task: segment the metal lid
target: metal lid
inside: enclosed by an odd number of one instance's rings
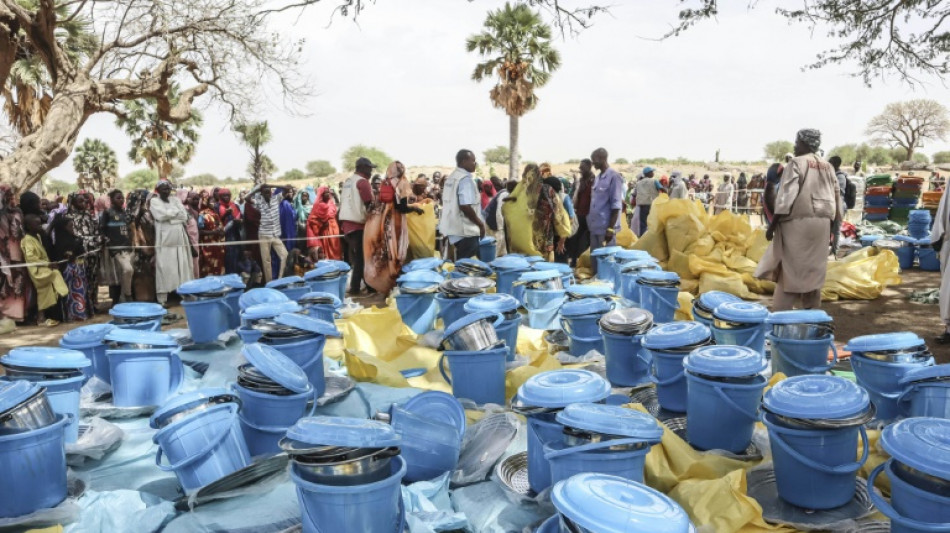
[[[296,393],[303,393],[311,390],[311,386],[307,375],[300,366],[281,352],[270,346],[258,343],[254,343],[244,346],[241,353],[253,367],[266,377],[287,389]]]
[[[613,309],[611,303],[601,298],[584,298],[582,299],[569,301],[563,304],[560,311],[561,316],[566,318],[579,317],[593,315],[601,315]]]
[[[407,411],[430,420],[441,422],[456,428],[460,439],[463,435],[466,427],[466,414],[463,406],[453,395],[438,391],[426,391],[410,398],[402,407]]]
[[[616,476],[598,473],[581,473],[556,484],[551,491],[551,499],[560,514],[586,530],[601,533],[627,533],[638,532],[661,533],[691,533],[694,529],[687,514],[677,503],[667,496],[642,484]]]
[[[608,312],[602,316],[599,322],[600,327],[606,332],[621,335],[633,335],[645,333],[653,324],[653,316],[650,312],[637,308],[624,308]]]
[[[88,367],[93,364],[82,351],[55,347],[30,346],[14,348],[0,360],[3,364],[25,368],[50,369],[75,369]]]
[[[463,328],[480,321],[485,320],[492,324],[497,319],[497,315],[495,312],[487,311],[481,311],[465,315],[447,326],[443,334],[443,339],[448,338]]]
[[[466,276],[466,277],[450,279],[445,281],[440,285],[439,290],[445,293],[474,296],[482,293],[495,285],[494,281],[484,277]]]
[[[485,294],[476,296],[466,302],[463,307],[465,311],[469,313],[479,311],[488,311],[500,313],[504,313],[516,310],[520,307],[520,303],[518,299],[508,294],[500,293],[494,293],[492,294]]]
[[[668,349],[695,345],[706,341],[711,337],[710,329],[702,323],[691,321],[668,322],[653,328],[645,334],[641,342],[643,346],[649,349]]]
[[[687,356],[684,362],[685,369],[692,373],[720,377],[743,377],[756,375],[768,367],[768,363],[761,352],[742,346],[710,345],[701,347],[694,350]]]
[[[232,289],[245,289],[246,285],[238,274],[228,274],[221,276],[215,276],[219,279],[227,286]]]
[[[0,414],[4,413],[14,408],[34,395],[41,388],[35,383],[22,380],[7,382],[0,382]]]
[[[507,271],[508,270],[527,270],[531,268],[530,263],[522,257],[516,256],[510,254],[505,256],[498,258],[490,263],[490,266],[497,270]]]
[[[444,262],[441,258],[423,258],[421,259],[416,259],[411,261],[407,264],[403,265],[402,270],[404,272],[409,272],[422,270],[439,271]]]
[[[571,267],[568,264],[543,261],[532,264],[531,267],[535,270],[541,271],[544,270],[555,270],[562,274],[571,274],[573,271]]]
[[[926,474],[950,481],[950,420],[946,419],[925,417],[918,417],[902,420],[886,427],[881,434],[881,446],[897,461]]]
[[[456,270],[460,272],[467,271],[465,270],[491,273],[492,269],[489,264],[475,258],[462,258],[455,261],[454,265]]]
[[[714,316],[719,319],[741,323],[759,324],[764,323],[769,315],[768,309],[761,304],[749,302],[726,302],[714,308]]]
[[[876,352],[896,350],[904,350],[918,347],[925,344],[925,341],[912,332],[897,332],[893,333],[876,334],[856,337],[850,340],[844,349],[853,352]]]
[[[190,410],[215,400],[219,403],[238,402],[239,400],[235,393],[224,388],[206,388],[171,396],[160,408],[153,413],[149,420],[150,426],[156,429],[165,425],[165,420],[176,415]]]
[[[528,271],[521,274],[518,281],[523,282],[537,282],[560,278],[561,274],[556,270],[544,270],[542,271]]]
[[[239,299],[239,307],[243,311],[253,306],[262,304],[284,302],[289,301],[289,298],[283,293],[274,289],[266,288],[253,288],[241,295]]]
[[[336,308],[342,307],[342,303],[336,294],[325,292],[309,292],[299,298],[298,303],[302,305],[307,304],[313,305],[318,304],[330,305]]]
[[[782,311],[771,313],[766,320],[766,324],[811,324],[830,323],[833,321],[832,317],[822,310],[792,310],[788,311]]]
[[[185,282],[178,287],[177,291],[179,295],[193,295],[207,293],[223,293],[229,291],[230,287],[225,284],[221,279],[214,277],[206,277]]]
[[[406,273],[398,277],[396,281],[401,288],[420,289],[428,288],[442,283],[445,279],[443,275],[433,270],[414,270]]]
[[[671,272],[659,270],[645,270],[640,272],[639,279],[641,281],[661,283],[678,283],[680,279],[679,275],[674,272]]]
[[[575,369],[563,369],[542,372],[530,377],[518,390],[516,398],[523,406],[553,408],[562,408],[572,403],[583,402],[598,402],[603,400],[611,393],[611,387],[608,381],[599,375],[591,371]]]
[[[331,337],[339,337],[342,335],[333,323],[312,317],[290,312],[292,313],[283,313],[275,317],[274,321],[278,324],[285,326],[293,327],[308,332]]]
[[[289,287],[293,285],[298,284],[305,283],[304,277],[296,276],[289,276],[282,278],[276,279],[269,282],[265,285],[265,288],[272,288],[277,289]]]
[[[163,347],[171,347],[178,346],[177,340],[169,334],[164,333],[121,328],[118,327],[107,333],[104,339],[109,342],[113,342],[125,344],[134,344]]]
[[[241,317],[246,320],[257,320],[265,318],[271,318],[284,313],[299,313],[304,309],[296,302],[286,299],[282,301],[274,303],[264,303],[255,305],[248,307],[241,312]]]
[[[801,375],[786,379],[774,385],[764,394],[763,405],[767,410],[775,414],[792,418],[809,419],[826,419],[851,418],[867,410],[870,403],[868,392],[853,382],[839,376],[815,375]]]
[[[646,260],[636,260],[620,263],[619,269],[621,273],[639,272],[645,270],[661,270],[660,266],[654,259],[650,259]]]
[[[629,250],[625,249],[617,252],[613,257],[613,261],[619,263],[624,263],[632,261],[656,261],[647,251],[641,250]]]
[[[117,318],[158,318],[167,314],[167,310],[157,303],[137,302],[127,302],[114,305],[109,311],[110,315]]]
[[[572,284],[565,288],[565,291],[568,296],[574,299],[587,298],[605,298],[614,296],[615,294],[611,287],[604,284],[593,283],[589,284]]]
[[[556,420],[564,426],[588,432],[642,439],[646,441],[658,442],[663,434],[662,428],[654,417],[648,414],[619,406],[591,403],[572,403],[556,414]]]
[[[715,310],[721,304],[732,302],[741,302],[742,299],[732,294],[721,291],[710,291],[700,295],[697,299],[694,300],[694,306],[698,305],[698,306],[711,312]]]
[[[64,334],[60,341],[60,346],[64,348],[77,349],[88,348],[98,346],[102,343],[105,336],[117,326],[105,324],[93,324],[77,327]]]
[[[299,443],[312,446],[340,446],[360,448],[383,448],[400,445],[400,437],[390,425],[382,422],[366,419],[343,417],[320,416],[302,418],[287,431],[286,438]]]
[[[606,246],[591,251],[591,257],[611,256],[624,249],[620,246]]]
[[[329,264],[323,264],[305,273],[303,277],[306,281],[329,277],[339,277],[339,270],[335,265]]]
[[[905,373],[898,383],[904,385],[915,382],[937,380],[945,380],[950,378],[950,363],[916,368]]]

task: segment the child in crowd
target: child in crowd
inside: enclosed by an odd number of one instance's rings
[[[262,276],[262,271],[260,266],[253,258],[252,252],[249,250],[244,250],[242,258],[238,263],[238,267],[239,273],[243,281],[248,287],[257,286],[261,284]]]
[[[285,277],[290,276],[302,276],[307,272],[313,268],[313,264],[307,255],[303,254],[299,248],[294,248],[290,250],[284,274]]]

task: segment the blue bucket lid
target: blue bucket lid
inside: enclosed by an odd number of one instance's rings
[[[400,437],[389,424],[373,420],[345,417],[320,416],[302,418],[287,431],[286,437],[291,440],[311,446],[338,446],[362,448],[383,448],[400,445]]]
[[[323,320],[305,315],[290,312],[281,314],[273,318],[275,322],[281,325],[292,327],[305,331],[325,336],[338,337],[342,335],[333,323]]]
[[[311,390],[311,386],[307,375],[300,366],[281,352],[270,346],[258,343],[254,343],[244,346],[241,352],[248,362],[265,376],[285,388],[296,393],[303,393]]]
[[[405,410],[422,417],[447,424],[457,429],[460,439],[463,435],[466,427],[466,414],[463,406],[453,395],[438,391],[425,391],[411,398],[402,406]]]
[[[245,289],[246,285],[238,274],[227,274],[222,276],[217,276],[225,285],[233,289]]]
[[[628,261],[620,263],[619,269],[621,273],[632,272],[638,272],[646,270],[662,270],[659,264],[654,259],[649,259],[645,260],[638,260]]]
[[[791,310],[787,311],[779,311],[770,314],[766,321],[769,324],[783,324],[830,323],[833,321],[832,317],[822,310]]]
[[[769,315],[768,309],[764,306],[760,304],[751,302],[726,302],[715,308],[713,313],[715,317],[724,320],[740,323],[760,324],[765,322]]]
[[[532,265],[538,262],[544,261],[543,257],[538,255],[535,255],[531,256],[527,256],[523,258],[528,262],[528,263]]]
[[[599,533],[627,533],[639,531],[653,533],[692,533],[694,529],[686,512],[671,498],[647,486],[621,477],[598,473],[582,473],[557,483],[551,491],[551,499],[559,513],[587,531],[595,531]]]
[[[272,318],[284,313],[300,313],[303,309],[297,302],[286,300],[285,301],[274,303],[265,303],[251,306],[247,308],[241,313],[241,317],[246,320],[254,320]]]
[[[504,313],[516,310],[520,307],[520,303],[518,299],[508,294],[500,293],[494,293],[490,294],[484,294],[476,296],[470,299],[465,303],[463,308],[466,312],[470,313],[478,311],[488,311],[500,313]]]
[[[531,268],[530,263],[522,257],[510,254],[496,259],[490,263],[490,266],[497,270],[527,270]]]
[[[324,259],[326,260],[321,260],[316,263],[315,267],[320,267],[325,265],[329,265],[333,266],[340,272],[349,272],[351,269],[350,265],[344,261],[338,260],[328,259]]]
[[[918,246],[923,247],[931,247],[932,245],[931,239],[929,236],[917,240],[915,244]]]
[[[156,318],[161,317],[167,314],[167,310],[157,303],[139,302],[118,303],[109,310],[110,315],[117,318]]]
[[[127,344],[137,344],[167,347],[178,346],[177,340],[169,334],[165,333],[122,328],[117,327],[106,334],[104,338],[106,341]]]
[[[26,368],[49,369],[75,369],[88,367],[93,364],[86,355],[81,351],[56,347],[34,346],[14,348],[7,354],[0,359],[4,365],[16,366]]]
[[[444,339],[454,334],[465,327],[481,320],[486,320],[493,323],[497,319],[497,315],[495,312],[487,311],[481,311],[469,314],[468,314],[451,323],[445,330],[443,334],[443,339]]]
[[[556,270],[544,270],[542,271],[528,271],[521,274],[518,281],[525,282],[533,282],[544,281],[557,278],[560,278],[561,274]]]
[[[642,338],[642,345],[649,349],[665,349],[676,348],[694,345],[708,340],[711,335],[710,329],[702,323],[693,321],[679,321],[662,324],[651,329]]]
[[[412,289],[422,289],[441,284],[445,279],[443,275],[437,272],[430,270],[414,270],[401,275],[396,279],[398,286],[405,287]]]
[[[302,277],[298,276],[289,276],[287,277],[281,278],[273,280],[265,285],[265,288],[271,288],[278,289],[288,286],[306,281]]]
[[[334,265],[325,264],[316,267],[313,269],[305,273],[303,277],[307,281],[332,275],[338,273],[339,269]]]
[[[611,310],[612,306],[610,302],[602,298],[583,298],[581,299],[565,302],[562,306],[560,312],[561,316],[566,317],[578,317],[592,315],[601,315]]]
[[[910,332],[897,332],[895,333],[889,333],[861,336],[851,339],[846,345],[844,349],[853,352],[863,353],[864,352],[874,352],[896,350],[901,350],[918,347],[924,345],[925,341],[915,334]]]
[[[206,293],[219,293],[228,291],[229,287],[220,279],[215,277],[206,277],[185,282],[178,287],[177,292],[181,295],[186,295]]]
[[[611,256],[624,249],[620,246],[606,246],[591,251],[591,257]]]
[[[764,394],[763,405],[768,411],[783,416],[804,419],[822,419],[851,418],[866,411],[870,402],[869,396],[866,390],[848,379],[836,376],[818,375],[802,375],[788,378],[774,385]]]
[[[284,302],[289,301],[289,298],[283,293],[274,289],[266,288],[253,288],[241,295],[239,299],[239,305],[242,311],[254,306],[262,304]]]
[[[742,302],[741,298],[729,293],[721,291],[710,291],[700,295],[696,300],[700,306],[706,309],[714,310],[721,304],[732,302]]]
[[[866,243],[872,243],[877,240],[884,238],[884,236],[882,235],[864,235],[859,238],[859,242]]]
[[[15,407],[34,395],[41,388],[35,383],[23,380],[8,382],[0,382],[0,414],[4,413]]]
[[[336,294],[325,292],[321,292],[309,292],[303,295],[300,299],[302,301],[310,299],[332,299],[331,303],[326,305],[331,305],[335,308],[339,308],[343,305],[339,298]]]
[[[60,341],[60,346],[64,348],[75,349],[89,348],[101,345],[105,336],[117,326],[110,324],[91,324],[77,327],[64,334]]]
[[[610,435],[638,438],[648,441],[659,441],[663,434],[662,428],[654,417],[648,414],[619,406],[591,403],[572,403],[556,414],[556,420],[563,425],[584,431]]]
[[[541,372],[531,377],[522,384],[519,388],[516,396],[518,401],[525,406],[551,408],[562,408],[572,403],[583,402],[598,402],[603,400],[611,393],[611,387],[609,382],[598,374],[586,370],[574,369],[563,369]]]
[[[457,266],[462,265],[470,266],[476,269],[492,272],[493,270],[489,264],[475,258],[464,258],[456,260],[454,264]]]
[[[941,364],[916,368],[905,373],[899,381],[901,386],[914,382],[936,380],[941,379],[950,378],[950,364]]]
[[[711,345],[697,348],[690,353],[684,361],[685,368],[692,373],[710,376],[723,377],[743,377],[756,375],[769,366],[768,362],[761,353],[753,349],[742,346]]]
[[[487,236],[480,239],[479,244],[482,245],[494,244],[498,241],[493,237],[491,236]]]
[[[613,260],[618,263],[623,263],[638,260],[645,260],[656,261],[647,251],[641,250],[629,250],[625,249],[617,252],[613,255]]]
[[[680,282],[680,276],[674,272],[671,272],[659,270],[645,270],[640,272],[639,277],[640,280],[655,282]]]
[[[902,235],[896,235],[892,237],[890,239],[900,242],[916,243],[917,239],[914,239],[913,237]]]
[[[916,417],[902,420],[886,427],[881,434],[881,447],[896,460],[903,464],[929,475],[950,481],[950,420],[940,418]]]
[[[150,426],[156,429],[164,425],[163,420],[182,412],[187,411],[202,404],[206,403],[213,398],[218,398],[224,401],[237,402],[238,398],[235,393],[224,388],[205,388],[197,390],[174,395],[167,399],[165,403],[153,413],[149,420]]]
[[[401,268],[403,272],[409,272],[421,270],[439,271],[444,262],[441,258],[425,258],[412,260]]]
[[[576,298],[607,298],[615,295],[615,294],[611,287],[605,284],[592,283],[590,284],[573,284],[566,287],[565,292],[570,295]]]
[[[570,266],[564,263],[559,263],[542,261],[532,264],[531,267],[535,270],[555,270],[562,274],[570,274],[573,272]]]

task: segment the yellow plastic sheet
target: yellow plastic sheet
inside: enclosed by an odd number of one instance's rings
[[[853,299],[874,299],[880,296],[884,289],[889,285],[895,285],[901,282],[899,274],[899,264],[896,256],[891,250],[879,250],[873,247],[865,247],[850,254],[841,260],[829,262],[825,283],[822,289],[822,300]]]
[[[406,216],[409,240],[407,260],[431,257],[435,256],[436,219],[434,209],[434,204],[430,201],[420,204],[413,204],[423,210],[423,214],[409,213]]]
[[[621,229],[616,236],[616,244],[626,249],[631,249],[638,239],[635,233],[630,228],[627,222],[627,217],[621,213],[620,218]]]
[[[695,525],[704,526],[707,530],[722,533],[795,532],[795,529],[768,524],[762,517],[762,509],[756,500],[746,495],[746,470],[732,470],[719,479],[688,479],[681,482],[669,493],[670,497],[679,503],[687,512]]]

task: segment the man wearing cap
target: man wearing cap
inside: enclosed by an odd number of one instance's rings
[[[480,195],[476,187],[472,173],[477,168],[477,161],[473,152],[463,148],[456,155],[457,168],[445,179],[442,192],[443,208],[439,230],[455,248],[455,260],[477,256],[480,239],[486,234],[486,227],[480,217]]]
[[[591,158],[594,168],[601,172],[594,179],[591,191],[590,209],[587,218],[588,228],[590,232],[590,247],[591,251],[601,247],[614,245],[616,233],[619,229],[619,217],[623,204],[623,178],[620,173],[610,167],[608,163],[608,151],[603,148],[599,148],[592,153]],[[596,275],[596,262],[592,262],[592,268]]]
[[[355,296],[360,292],[363,279],[364,262],[363,245],[363,231],[367,216],[367,210],[374,198],[369,179],[375,166],[367,157],[360,157],[355,164],[355,171],[342,185],[341,202],[339,215],[349,260],[352,267],[350,283],[350,294]]]
[[[637,182],[636,191],[636,205],[639,212],[639,230],[638,235],[642,236],[647,230],[647,221],[653,203],[659,195],[662,185],[654,176],[655,172],[654,168],[648,166],[643,169],[642,178]]]
[[[279,268],[277,272],[277,278],[281,277],[286,267],[288,252],[281,238],[280,210],[283,199],[283,190],[290,187],[277,188],[278,194],[274,195],[274,187],[266,183],[257,185],[249,191],[247,197],[251,199],[254,205],[260,213],[260,221],[258,231],[258,237],[264,276],[266,282],[270,282],[274,278],[271,253],[272,249],[277,254],[279,261]]]

